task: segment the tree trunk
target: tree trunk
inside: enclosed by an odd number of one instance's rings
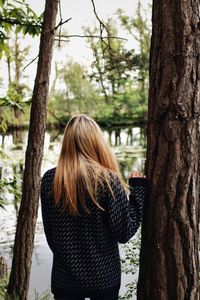
[[[25,300],[27,299],[30,275],[32,254],[34,242],[34,237],[37,215],[39,198],[41,165],[43,153],[43,149],[47,106],[47,98],[49,83],[50,70],[55,32],[55,26],[58,4],[58,0],[53,1],[49,0],[46,0],[45,10],[41,36],[39,58],[37,71],[33,93],[30,122],[28,142],[26,153],[25,169],[24,173],[22,198],[19,213],[16,232],[12,265],[7,294],[13,298],[17,297],[21,300]]]
[[[153,30],[151,43],[150,64],[150,83],[148,121],[147,154],[146,170],[150,185],[150,196],[145,208],[142,229],[142,241],[140,257],[140,267],[137,296],[138,300],[199,300],[199,289],[198,285],[199,273],[198,247],[199,229],[199,174],[200,134],[199,129],[200,107],[200,39],[199,0],[186,1],[182,0],[153,0]]]
[[[22,89],[20,85],[20,75],[21,67],[20,54],[19,41],[18,34],[16,31],[15,35],[14,48],[14,55],[15,71],[15,75],[14,86],[18,94],[22,94]],[[16,118],[17,124],[18,125],[20,125],[21,121],[21,110],[20,112],[19,108],[14,108],[14,117]]]
[[[0,256],[0,280],[5,280],[7,279],[8,271],[8,265],[6,257]]]

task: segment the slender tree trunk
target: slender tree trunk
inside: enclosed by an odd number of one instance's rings
[[[11,68],[10,61],[10,57],[7,58],[7,62],[8,76],[8,87],[12,86],[11,85],[11,80],[12,82],[11,77]]]
[[[149,201],[145,204],[145,209],[142,227],[142,241],[140,259],[140,267],[137,296],[138,300],[199,300],[199,289],[198,285],[199,273],[198,247],[199,229],[199,174],[200,134],[199,129],[200,107],[200,33],[199,10],[199,0],[186,1],[182,0],[153,0],[153,29],[151,45],[150,68],[150,90],[149,95],[147,160],[146,167],[151,189]]]
[[[14,56],[15,62],[14,60],[15,64],[15,83],[17,87],[20,85],[20,68],[21,64],[20,60],[20,56],[19,41],[18,34],[16,31],[15,36],[15,45],[14,43],[15,49],[15,58]]]
[[[8,266],[7,259],[5,257],[1,256],[0,257],[0,280],[7,280],[8,270]]]
[[[47,98],[49,83],[50,70],[55,30],[54,31],[57,12],[58,0],[53,1],[49,0],[46,0],[45,10],[41,36],[39,58],[37,72],[33,94],[32,102],[28,143],[26,154],[25,169],[24,173],[22,198],[19,213],[16,232],[12,265],[7,294],[12,298],[17,297],[21,300],[25,300],[27,299],[30,275],[32,254],[33,250],[34,238],[38,207],[40,183],[41,161],[42,161],[47,105]]]
[[[19,41],[18,34],[16,31],[15,36],[14,47],[15,49],[14,54],[15,71],[15,75],[14,84],[16,91],[20,94],[22,94],[22,90],[20,86],[20,75],[21,67],[20,54]],[[21,120],[21,112],[18,108],[14,108],[14,115],[17,121],[17,125],[19,125]]]
[[[100,83],[104,97],[105,101],[105,103],[109,103],[109,98],[107,93],[106,88],[104,83],[103,72],[101,68],[100,60],[97,48],[96,47],[95,45],[93,48],[92,48],[95,59],[96,67],[99,74],[99,77]]]

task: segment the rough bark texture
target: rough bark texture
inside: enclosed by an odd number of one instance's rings
[[[199,0],[153,0],[153,30],[151,43],[150,64],[150,82],[148,124],[148,141],[146,169],[151,188],[149,201],[146,203],[142,228],[142,242],[140,258],[140,267],[137,296],[138,300],[195,300],[199,299],[198,275],[199,271],[198,249],[199,227],[199,173],[200,135],[199,131],[200,105],[200,41]]]
[[[43,150],[45,127],[47,104],[47,98],[49,83],[50,70],[55,30],[54,31],[57,13],[58,0],[53,1],[49,0],[46,0],[45,10],[41,36],[39,58],[37,71],[33,93],[28,143],[26,154],[25,166],[23,184],[23,190],[21,204],[19,212],[16,232],[13,257],[12,266],[8,288],[8,294],[12,298],[16,297],[21,300],[25,300],[27,299],[30,275],[32,254],[33,250],[35,229],[37,216],[39,198],[41,163],[43,154]]]

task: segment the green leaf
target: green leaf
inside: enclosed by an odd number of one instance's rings
[[[23,27],[22,25],[17,25],[16,28],[16,33],[18,33],[22,31]]]
[[[3,49],[2,49],[4,52],[7,58],[10,57],[10,50],[8,46],[9,45],[4,44],[3,47]]]
[[[1,159],[9,159],[9,157],[8,156],[2,148],[1,146],[0,148],[0,155]],[[0,182],[0,189],[1,187],[1,180]]]
[[[6,200],[0,197],[0,209],[2,210],[6,210],[6,205],[8,204]]]
[[[5,3],[5,0],[0,0],[0,7],[3,7]]]
[[[7,129],[7,124],[3,122],[0,124],[0,131],[5,133]],[[0,155],[1,157],[1,153],[0,151]],[[1,149],[0,148],[0,150],[1,150]]]

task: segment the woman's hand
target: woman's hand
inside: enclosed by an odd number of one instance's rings
[[[136,178],[141,177],[146,177],[142,172],[136,171],[132,171],[129,176],[129,178],[131,178],[138,177]]]

